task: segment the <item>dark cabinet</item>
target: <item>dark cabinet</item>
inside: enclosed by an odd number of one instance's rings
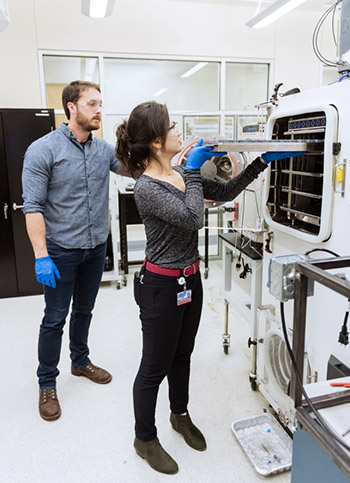
[[[34,270],[34,257],[31,245],[26,232],[25,217],[21,209],[23,204],[21,179],[24,155],[27,148],[33,141],[55,129],[54,111],[50,109],[46,110],[34,109],[0,109],[0,298],[42,293],[42,285],[36,282]]]
[[[141,218],[137,209],[136,202],[135,203],[133,192],[129,192],[124,189],[120,189],[118,192],[119,202],[119,217],[120,239],[120,246],[121,268],[124,272],[124,274],[129,274],[128,268],[131,262],[129,262],[128,257],[127,229],[127,225],[143,224]],[[143,261],[135,261],[131,263],[139,264]]]

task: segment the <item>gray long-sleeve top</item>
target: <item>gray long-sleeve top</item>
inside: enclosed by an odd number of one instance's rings
[[[183,268],[192,264],[198,257],[198,230],[203,227],[204,219],[204,199],[220,201],[231,201],[243,191],[267,166],[257,158],[247,168],[234,178],[226,183],[202,177],[199,170],[188,170],[184,171],[182,167],[177,166],[173,168],[183,176],[186,187],[185,193],[167,182],[152,178],[144,174],[137,180],[134,190],[134,196],[142,220],[145,226],[146,236],[146,257],[148,261],[162,267],[171,268]]]
[[[73,133],[64,122],[60,128],[40,138],[32,143],[27,150],[25,156],[22,177],[24,206],[23,213],[43,213],[46,229],[46,238],[64,248],[71,249],[90,249],[107,241],[108,228],[109,170],[116,171],[120,165],[119,161],[115,158],[114,147],[103,140],[91,136],[84,145],[78,142]]]

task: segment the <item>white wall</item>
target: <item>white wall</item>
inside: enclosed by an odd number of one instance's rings
[[[295,86],[304,90],[319,86],[321,65],[313,53],[311,42],[313,29],[322,13],[305,11],[293,12],[276,24],[261,30],[247,28],[244,23],[253,16],[256,7],[235,7],[227,5],[201,4],[182,1],[148,0],[117,0],[112,17],[101,20],[87,18],[80,13],[80,0],[11,0],[9,5],[11,22],[5,31],[0,32],[0,107],[41,107],[41,98],[37,50],[43,50],[145,54],[159,54],[168,57],[174,55],[205,57],[226,57],[242,59],[275,59],[274,82],[284,82],[283,91]],[[331,43],[331,32],[326,31],[323,37],[323,44]]]

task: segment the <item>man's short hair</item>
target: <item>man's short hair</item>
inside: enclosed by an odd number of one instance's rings
[[[65,113],[68,120],[70,119],[70,112],[67,106],[67,103],[70,102],[74,103],[78,101],[81,95],[82,91],[86,90],[90,88],[93,88],[101,92],[100,87],[98,84],[91,82],[79,80],[72,82],[63,89],[62,94],[62,102]]]

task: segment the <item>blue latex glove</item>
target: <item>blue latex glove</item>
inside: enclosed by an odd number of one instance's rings
[[[267,164],[271,162],[271,161],[283,159],[293,157],[300,156],[305,154],[305,152],[266,152],[261,155],[261,157],[265,162]]]
[[[213,152],[211,146],[202,146],[203,142],[203,139],[200,140],[189,153],[184,169],[185,170],[196,169],[200,169],[203,164],[213,156],[222,156],[228,153],[224,152]]]
[[[38,282],[46,285],[53,288],[56,288],[56,281],[55,276],[58,280],[61,278],[60,274],[56,266],[49,255],[45,257],[41,257],[36,259],[35,264],[35,271],[36,277]]]

